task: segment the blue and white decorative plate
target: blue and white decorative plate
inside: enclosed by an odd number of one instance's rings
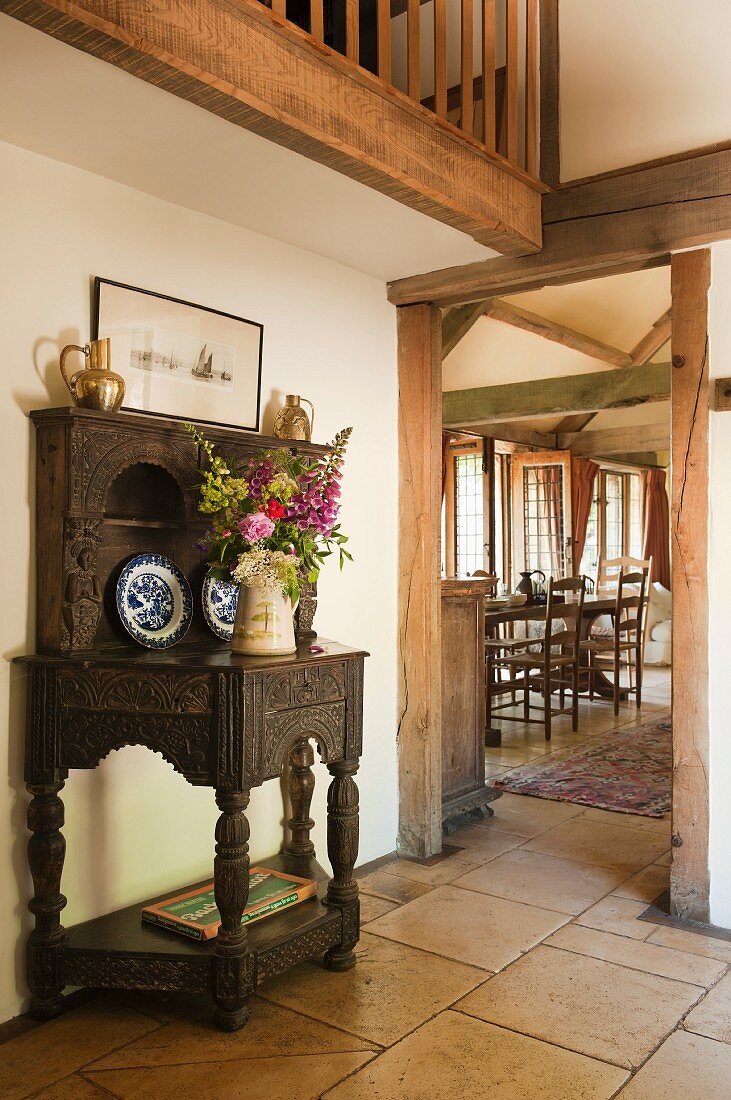
[[[142,645],[156,649],[168,648],[182,639],[191,624],[193,605],[191,590],[185,577],[174,563],[162,555],[148,553],[137,556],[126,565],[117,583],[116,602],[122,623],[131,636]]]
[[[239,588],[237,584],[230,583],[216,579],[209,574],[205,578],[202,590],[202,602],[205,619],[212,632],[222,639],[228,641],[232,639],[237,607]]]

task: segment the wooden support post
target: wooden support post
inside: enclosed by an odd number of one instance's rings
[[[399,416],[399,564],[398,623],[400,676],[398,733],[400,812],[398,847],[403,854],[426,858],[441,851],[442,835],[440,600],[441,416],[441,319],[439,310],[425,304],[398,310]]]
[[[707,300],[710,281],[711,251],[701,250],[673,255],[671,265],[672,321],[672,496],[671,534],[673,590],[673,646],[672,669],[673,714],[673,860],[671,874],[671,905],[674,915],[706,923],[709,919],[709,812],[708,595],[707,556],[708,502],[708,363]]]

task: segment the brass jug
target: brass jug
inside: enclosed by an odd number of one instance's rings
[[[83,346],[70,344],[63,348],[60,358],[60,371],[77,406],[108,412],[116,411],[122,403],[125,393],[125,383],[123,378],[111,370],[111,342],[109,337],[92,341]],[[80,351],[86,358],[85,366],[69,379],[65,365],[66,358],[71,351]]]
[[[286,395],[284,405],[277,414],[274,425],[274,434],[277,438],[292,440],[311,441],[312,433],[314,426],[314,407],[310,401],[297,395]],[[311,421],[305,410],[301,408],[301,401],[305,402],[312,410]]]

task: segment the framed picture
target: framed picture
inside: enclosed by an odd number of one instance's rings
[[[157,293],[96,277],[94,283],[93,339],[111,337],[112,367],[126,382],[125,410],[258,431],[259,426],[263,325],[239,317]]]

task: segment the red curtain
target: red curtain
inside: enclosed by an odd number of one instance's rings
[[[573,540],[573,574],[578,575],[586,538],[588,519],[592,503],[595,480],[600,467],[591,460],[572,456],[571,461],[571,497]]]
[[[653,558],[652,579],[658,581],[666,588],[670,588],[669,510],[665,482],[665,471],[657,469],[647,471],[645,487],[645,522],[643,555],[645,559]]]

